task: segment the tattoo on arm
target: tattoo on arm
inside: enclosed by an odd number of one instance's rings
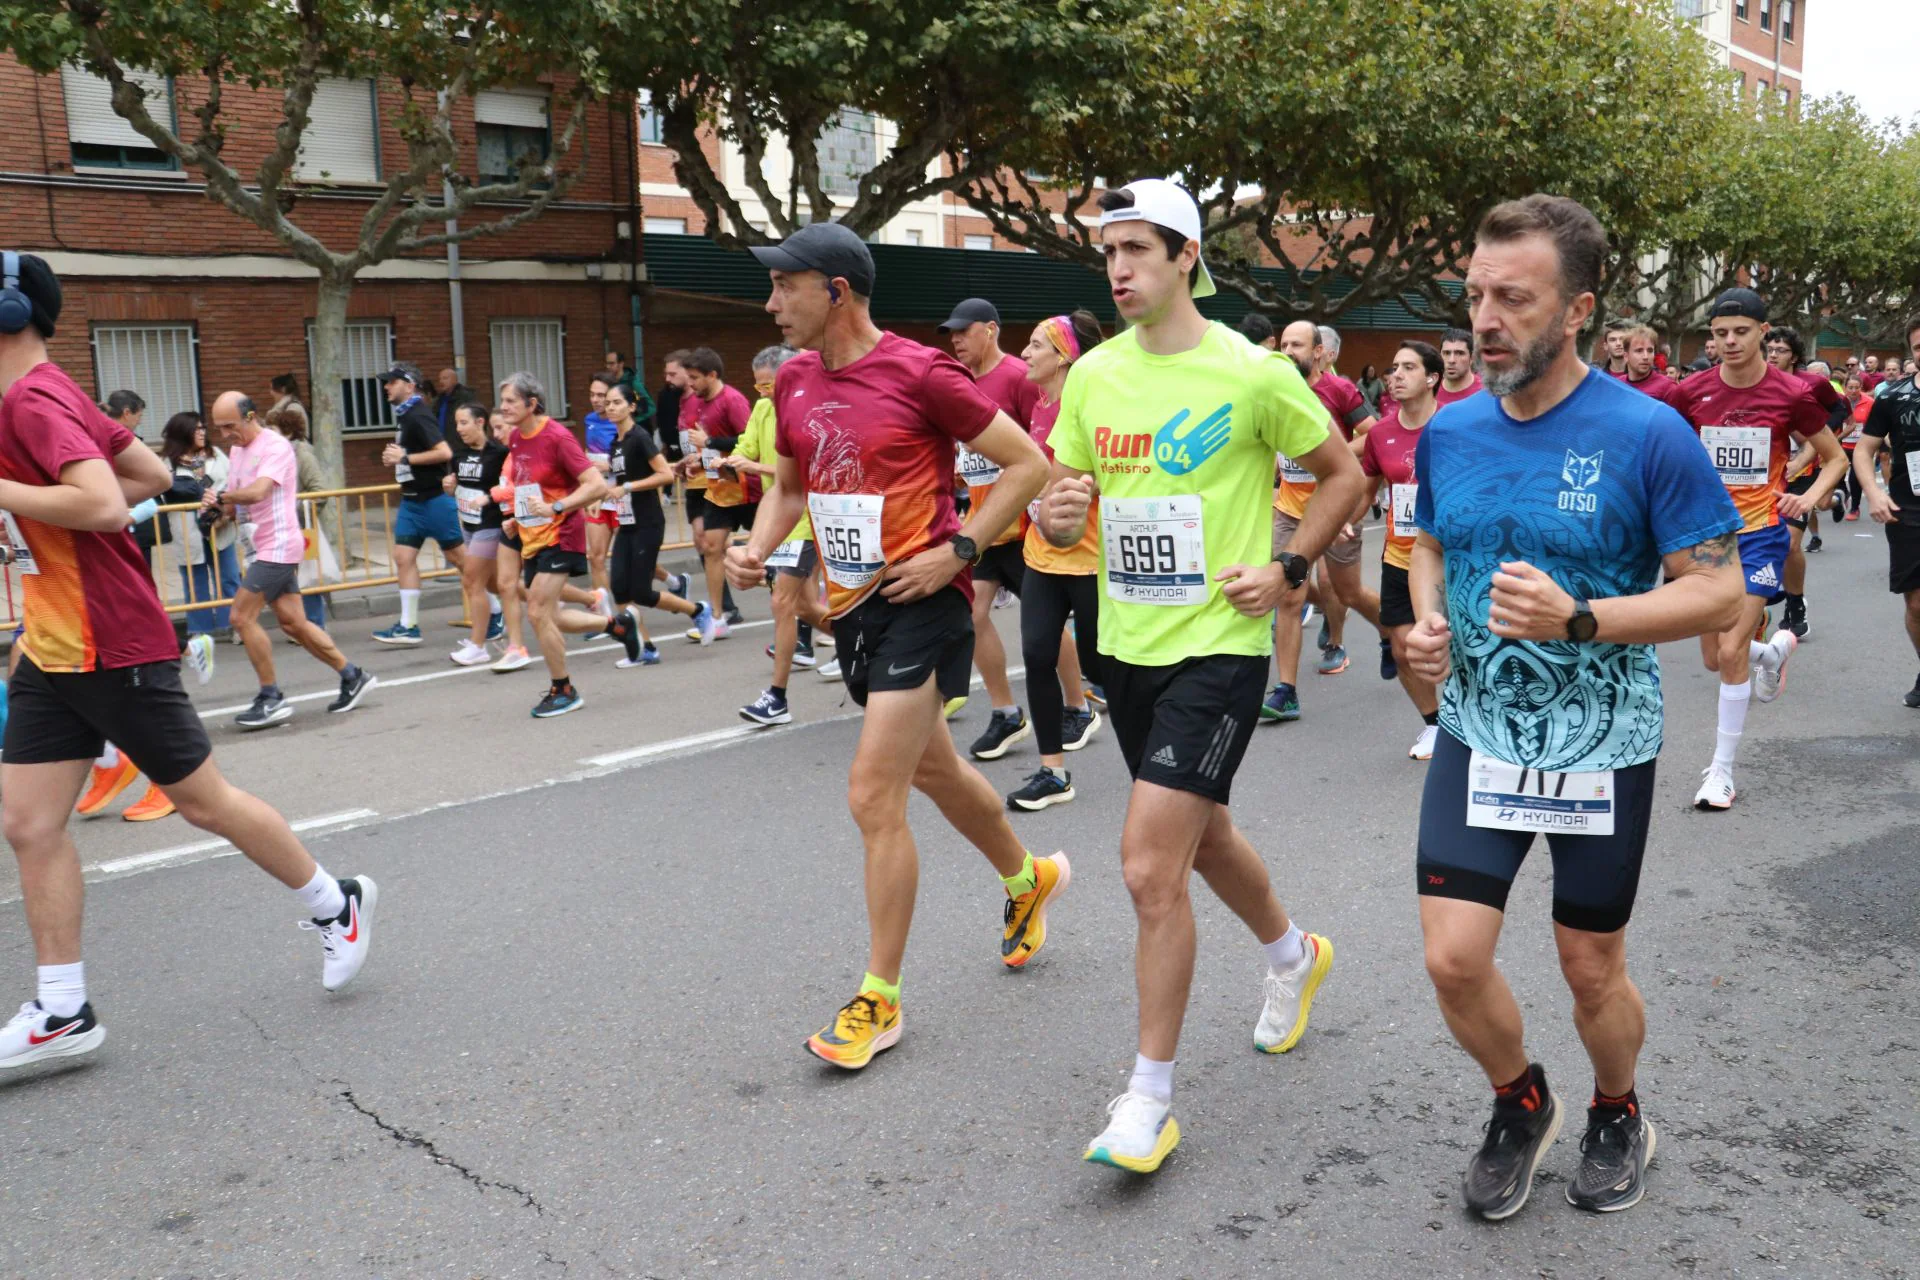
[[[1738,563],[1738,547],[1736,535],[1728,533],[1689,548],[1687,553],[1690,564],[1698,568],[1715,569]]]

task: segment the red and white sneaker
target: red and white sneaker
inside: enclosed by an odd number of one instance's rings
[[[84,1004],[75,1016],[57,1017],[47,1013],[36,1000],[22,1005],[18,1013],[0,1031],[0,1069],[22,1066],[41,1060],[85,1054],[99,1047],[106,1037],[89,1004]]]
[[[339,880],[347,905],[336,919],[301,921],[300,928],[318,931],[324,952],[323,985],[329,992],[342,988],[356,976],[366,959],[378,895],[377,884],[368,876]]]

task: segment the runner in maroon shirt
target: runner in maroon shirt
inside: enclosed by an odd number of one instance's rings
[[[1439,386],[1434,393],[1436,407],[1444,407],[1475,394],[1482,389],[1481,378],[1473,371],[1472,336],[1468,330],[1454,328],[1446,331],[1439,346],[1439,353],[1443,366],[1443,375]]]
[[[874,261],[860,237],[839,223],[814,223],[754,255],[769,268],[773,291],[766,306],[789,344],[804,351],[781,367],[775,382],[777,483],[761,504],[749,542],[727,551],[727,574],[737,590],[763,583],[766,559],[807,513],[828,580],[830,617],[848,691],[866,713],[849,776],[849,804],[863,837],[870,941],[866,970],[855,995],[807,1044],[808,1051],[841,1069],[860,1069],[900,1039],[902,966],[918,880],[918,858],[907,815],[910,790],[919,789],[990,862],[1003,883],[1001,956],[1007,967],[1023,967],[1045,941],[1047,906],[1071,878],[1065,855],[1035,858],[1020,844],[991,783],[957,753],[942,716],[942,703],[967,689],[972,668],[971,569],[982,547],[1011,525],[1047,482],[1048,460],[1022,427],[984,395],[952,357],[880,330],[871,321]],[[953,500],[955,444],[963,443],[1002,470],[987,499],[959,521]]]
[[[1678,384],[1654,367],[1658,346],[1658,335],[1649,325],[1635,325],[1627,328],[1623,334],[1627,347],[1627,374],[1622,380],[1632,387],[1664,403],[1671,404]]]
[[[1837,433],[1849,422],[1851,410],[1826,373],[1808,368],[1804,338],[1795,330],[1785,326],[1769,329],[1765,346],[1767,363],[1805,382],[1816,403],[1827,413],[1827,425]],[[1786,605],[1783,625],[1801,639],[1809,632],[1804,599],[1807,553],[1822,550],[1817,509],[1810,509],[1804,516],[1784,518],[1790,529],[1790,546],[1783,577]],[[1816,479],[1812,467],[1817,457],[1810,444],[1804,442],[1787,464],[1785,472],[1786,493],[1805,495]],[[1837,485],[1828,505],[1842,501],[1843,489]]]

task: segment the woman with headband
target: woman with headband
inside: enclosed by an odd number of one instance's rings
[[[1086,535],[1072,548],[1058,549],[1045,540],[1036,524],[1030,524],[1022,550],[1026,571],[1021,600],[1022,647],[1030,702],[1042,765],[1007,801],[1016,810],[1037,811],[1075,798],[1070,775],[1064,768],[1064,751],[1086,745],[1099,722],[1098,714],[1086,706],[1083,689],[1062,690],[1056,672],[1065,627],[1071,614],[1076,648],[1085,682],[1102,684],[1097,638],[1100,533],[1097,516],[1090,515]],[[1053,451],[1046,445],[1059,412],[1061,391],[1071,365],[1103,339],[1096,317],[1084,310],[1047,319],[1038,324],[1022,355],[1028,366],[1027,378],[1040,387],[1040,398],[1031,415],[1030,434],[1051,460]],[[1038,498],[1028,512],[1035,516]]]

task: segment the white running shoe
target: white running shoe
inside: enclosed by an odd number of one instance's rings
[[[199,684],[204,687],[212,679],[216,668],[216,650],[211,635],[199,634],[189,638],[184,655]]]
[[[352,980],[360,970],[366,958],[378,895],[377,885],[371,878],[363,876],[355,878],[341,878],[339,883],[348,900],[342,912],[336,919],[301,921],[300,928],[318,931],[325,956],[323,967],[323,985],[328,991],[338,990]]]
[[[1419,761],[1430,761],[1434,753],[1437,737],[1437,726],[1428,725],[1423,727],[1422,732],[1409,749],[1409,758]]]
[[[842,682],[843,676],[840,662],[837,658],[819,665],[816,669],[817,674],[826,682]]]
[[[1155,1172],[1180,1141],[1180,1128],[1170,1112],[1170,1103],[1144,1094],[1128,1091],[1112,1100],[1108,1105],[1109,1122],[1103,1131],[1091,1141],[1083,1155],[1084,1160],[1142,1174]]]
[[[1787,665],[1800,641],[1790,630],[1781,629],[1774,632],[1766,647],[1778,657],[1771,664],[1764,658],[1752,664],[1753,698],[1762,703],[1769,703],[1777,699],[1785,689]]]
[[[1004,585],[997,588],[992,607],[996,609],[1002,609],[1010,607],[1015,603],[1016,597]]]
[[[1737,796],[1730,767],[1714,763],[1703,771],[1703,782],[1694,799],[1695,809],[1728,810]]]
[[[491,668],[494,672],[505,673],[516,671],[527,667],[531,661],[530,655],[524,647],[509,646],[493,664]]]
[[[491,655],[484,646],[475,644],[469,639],[462,642],[461,646],[450,654],[451,661],[460,666],[469,667],[484,665],[489,662]]]
[[[1265,978],[1265,1003],[1254,1033],[1255,1047],[1265,1053],[1285,1053],[1296,1045],[1306,1030],[1312,1001],[1319,986],[1330,971],[1335,956],[1331,941],[1323,936],[1305,933],[1306,954],[1292,970],[1282,973],[1269,969]]]
[[[0,1031],[0,1069],[22,1066],[40,1060],[84,1054],[98,1047],[104,1040],[104,1029],[99,1025],[89,1004],[83,1004],[76,1016],[56,1017],[46,1012],[36,1000],[22,1005],[19,1011]]]
[[[610,621],[614,615],[614,606],[612,597],[608,588],[600,587],[594,589],[594,611],[604,618]]]

